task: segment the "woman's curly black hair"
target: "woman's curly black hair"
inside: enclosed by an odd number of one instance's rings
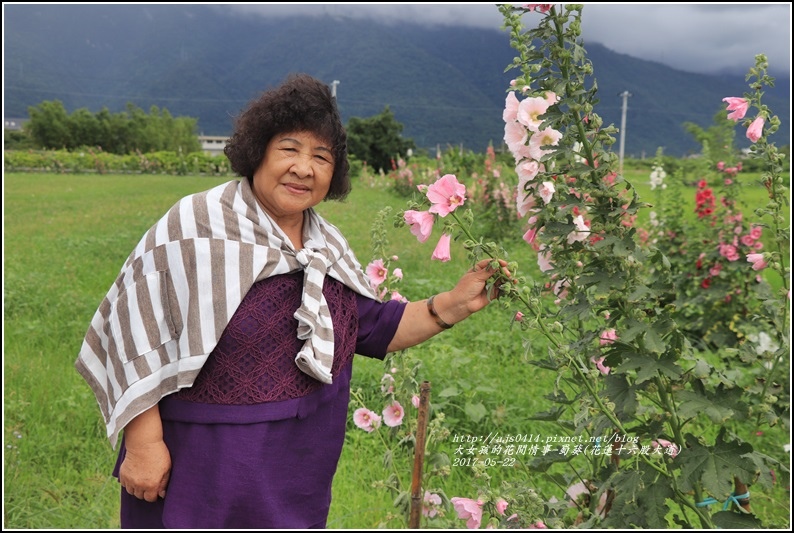
[[[235,122],[235,130],[224,150],[234,172],[252,181],[255,172],[262,162],[268,144],[275,135],[290,132],[309,132],[328,143],[332,149],[335,166],[328,194],[325,199],[342,200],[350,191],[349,164],[347,156],[347,136],[335,100],[326,84],[306,74],[290,74],[281,85],[265,92],[258,98],[250,102]]]

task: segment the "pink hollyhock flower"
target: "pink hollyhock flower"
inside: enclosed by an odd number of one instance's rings
[[[541,197],[546,205],[548,205],[552,198],[555,191],[554,183],[546,181],[548,182],[543,182],[539,188],[538,192]]]
[[[603,363],[606,357],[601,357],[597,359],[593,356],[590,361],[595,364],[597,369],[604,375],[608,375],[612,367],[605,366]]]
[[[433,225],[435,220],[432,214],[428,211],[424,211],[406,210],[404,213],[404,219],[406,223],[410,225],[410,232],[415,235],[421,243],[426,242],[432,232]]]
[[[526,145],[528,138],[528,133],[525,127],[516,121],[512,121],[505,124],[505,129],[504,140],[510,151],[513,155],[516,161],[518,161],[529,155],[529,150]]]
[[[524,160],[516,166],[516,172],[519,178],[519,190],[524,190],[524,185],[528,182],[534,180],[538,173],[542,168],[541,164],[534,160]]]
[[[368,432],[372,432],[375,429],[380,426],[381,418],[375,413],[365,408],[359,408],[354,413],[353,418],[356,426]]]
[[[418,409],[420,405],[420,397],[417,395],[413,395],[411,399],[411,402],[414,407]]]
[[[667,440],[663,439],[658,439],[658,441],[651,441],[651,444],[655,451],[660,445],[664,449],[668,449],[667,453],[673,457],[677,455],[679,450],[677,445]]]
[[[518,108],[517,118],[518,122],[526,126],[528,130],[535,132],[539,131],[539,127],[543,121],[539,117],[547,111],[549,105],[545,98],[537,97],[530,97],[521,101]]]
[[[475,501],[467,498],[454,497],[450,499],[457,514],[459,519],[467,519],[467,528],[472,529],[477,529],[480,527],[482,519],[482,507],[484,502],[480,500]]]
[[[517,214],[519,218],[523,217],[528,213],[535,207],[536,202],[535,195],[526,192],[522,189],[520,187],[516,195],[516,202]]]
[[[395,401],[391,404],[386,406],[383,411],[383,420],[386,425],[390,427],[395,427],[401,424],[404,416],[404,410],[400,403]]]
[[[570,232],[567,238],[568,245],[574,242],[580,242],[585,240],[589,237],[590,231],[586,224],[584,219],[582,215],[574,217],[573,221],[574,225],[577,229]]]
[[[451,236],[447,234],[442,234],[431,257],[431,259],[439,260],[443,262],[447,262],[451,259],[450,250],[450,246]]]
[[[721,171],[725,168],[725,164],[723,161],[719,161],[716,166],[717,169]]]
[[[554,268],[554,266],[551,262],[551,251],[545,251],[542,248],[538,255],[538,264],[541,271],[545,272]]]
[[[761,226],[757,226],[753,225],[751,229],[750,234],[751,237],[755,240],[759,239],[761,237],[762,233],[762,228]]]
[[[519,322],[523,321],[524,315],[521,311],[517,311],[514,317],[515,322]]]
[[[543,521],[539,520],[538,521],[534,523],[527,526],[527,529],[548,529],[548,528]]]
[[[382,259],[376,259],[370,263],[366,268],[366,273],[373,288],[376,288],[385,281],[388,274],[388,271]]]
[[[519,102],[516,96],[514,91],[511,91],[507,94],[505,104],[505,108],[503,112],[503,119],[505,123],[517,120],[517,115],[519,107]]]
[[[536,228],[529,228],[526,233],[522,237],[528,244],[533,245],[536,239],[537,235],[538,232]]]
[[[735,261],[739,259],[739,254],[735,246],[731,244],[721,243],[719,246],[719,253],[724,257],[730,261]]]
[[[436,213],[443,217],[454,211],[458,207],[464,203],[466,199],[465,195],[466,191],[465,185],[461,184],[453,174],[447,174],[428,187],[427,193],[427,197],[433,205],[429,209],[429,213]]]
[[[567,489],[566,494],[570,497],[569,507],[575,507],[578,499],[583,495],[589,495],[590,493],[584,481],[578,483],[573,485]],[[601,514],[606,504],[607,495],[605,490],[601,496],[596,511],[597,514]]]
[[[540,12],[541,13],[547,13],[551,8],[554,4],[526,4],[523,6],[527,9]]]
[[[424,495],[423,515],[432,518],[438,514],[438,510],[441,506],[442,502],[441,497],[437,494],[426,491]]]
[[[748,254],[746,258],[748,262],[752,263],[752,268],[757,271],[766,268],[768,264],[764,259],[763,254],[759,253],[751,253],[753,254]]]
[[[726,111],[733,111],[727,115],[727,118],[735,121],[736,122],[744,117],[749,107],[749,102],[745,98],[731,97],[722,98],[722,101],[728,103]]]
[[[499,499],[495,505],[497,513],[504,516],[505,512],[505,511],[508,506],[508,502],[507,501],[503,499]]]
[[[398,279],[402,280],[403,278],[403,273],[401,269],[402,268],[395,268],[393,271],[393,275]]]
[[[397,291],[396,290],[391,292],[390,299],[393,300],[399,301],[404,303],[408,303],[408,299]]]
[[[600,337],[600,345],[605,346],[603,345],[608,345],[614,343],[614,341],[618,339],[618,337],[614,328],[603,331]]]
[[[562,133],[552,128],[547,128],[532,135],[529,142],[529,150],[530,156],[534,159],[539,160],[545,155],[554,152],[550,149],[543,149],[542,147],[547,145],[556,146],[562,137]]]
[[[758,141],[761,137],[763,133],[763,128],[765,121],[762,116],[758,116],[750,125],[747,130],[746,135],[749,140],[754,143]]]
[[[556,95],[557,94],[551,91],[546,91],[544,94],[545,99],[549,106],[553,105],[560,101],[560,97]]]

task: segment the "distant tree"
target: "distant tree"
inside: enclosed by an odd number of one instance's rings
[[[387,105],[380,114],[367,118],[350,117],[347,127],[349,153],[359,160],[364,161],[374,170],[390,171],[392,160],[400,156],[404,156],[408,149],[415,149],[415,145],[412,139],[404,139],[401,134],[404,126],[397,121]]]
[[[60,101],[43,101],[37,106],[28,108],[30,120],[26,126],[26,130],[35,146],[46,149],[65,149],[70,150],[88,146],[97,146],[110,153],[124,154],[139,151],[144,153],[156,151],[179,151],[187,153],[200,151],[201,147],[197,136],[197,119],[186,117],[174,118],[168,110],[152,106],[149,114],[131,103],[127,104],[126,111],[113,114],[105,107],[94,115],[84,107],[68,114]]]
[[[26,129],[34,143],[41,148],[52,149],[68,148],[71,143],[71,134],[68,115],[61,101],[56,100],[52,101],[44,101],[37,106],[27,108],[30,119],[26,125]]]
[[[734,146],[736,123],[732,120],[728,118],[723,106],[713,117],[713,124],[705,129],[694,123],[686,121],[683,125],[684,129],[693,136],[696,141],[702,146],[707,147],[708,153],[715,162],[720,161],[733,161],[736,155],[736,150]]]

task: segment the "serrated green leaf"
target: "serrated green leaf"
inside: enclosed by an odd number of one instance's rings
[[[714,424],[722,424],[733,416],[734,411],[722,403],[718,403],[709,398],[694,391],[685,390],[676,393],[676,398],[679,402],[677,410],[679,416],[686,418],[695,417],[701,413],[707,415]]]
[[[674,494],[672,489],[668,483],[657,483],[650,487],[644,492],[640,502],[640,508],[644,510],[644,518],[646,525],[644,527],[662,530],[667,529],[668,525],[665,517],[670,507],[666,500],[672,499]]]
[[[717,528],[738,530],[749,529],[762,529],[763,525],[754,515],[731,511],[719,511],[712,516],[712,520]]]
[[[545,421],[557,421],[560,417],[564,413],[566,408],[562,406],[559,406],[548,410],[536,413],[528,417],[528,420]]]
[[[553,464],[569,462],[575,456],[572,454],[561,454],[556,451],[552,451],[544,455],[540,455],[531,461],[530,470],[536,472],[546,472]]]
[[[611,402],[615,404],[615,412],[621,420],[631,419],[636,412],[637,406],[637,400],[636,387],[631,385],[624,375],[606,375],[605,380],[606,384],[605,395]]]
[[[654,353],[663,353],[667,350],[667,345],[657,331],[653,328],[647,328],[643,339],[645,348]]]
[[[658,374],[662,374],[675,379],[679,378],[682,374],[682,370],[677,364],[672,356],[664,356],[658,359],[650,356],[634,353],[624,354],[624,362],[614,370],[619,373],[635,369],[637,373],[636,385],[653,378]]]
[[[726,430],[723,426],[713,446],[703,446],[696,437],[690,434],[685,435],[686,447],[676,457],[674,462],[678,464],[681,474],[681,488],[685,491],[693,490],[696,484],[700,483],[707,494],[720,501],[725,501],[733,490],[733,480],[735,476],[750,483],[758,473],[753,461],[743,456],[753,451],[752,446],[747,443],[726,442],[722,439]]]

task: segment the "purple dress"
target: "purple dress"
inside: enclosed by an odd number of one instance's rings
[[[121,528],[161,528],[201,529],[222,528],[291,529],[325,528],[331,500],[331,485],[345,437],[353,353],[383,359],[406,307],[398,301],[379,303],[359,295],[332,278],[326,277],[323,291],[334,323],[335,345],[332,385],[325,385],[300,371],[293,360],[303,342],[296,338],[297,320],[292,316],[301,303],[302,272],[271,277],[256,283],[245,297],[192,386],[162,399],[159,405],[165,441],[171,455],[172,467],[166,498],[153,503],[140,500],[121,489]],[[126,452],[123,439],[114,473],[118,473]]]

